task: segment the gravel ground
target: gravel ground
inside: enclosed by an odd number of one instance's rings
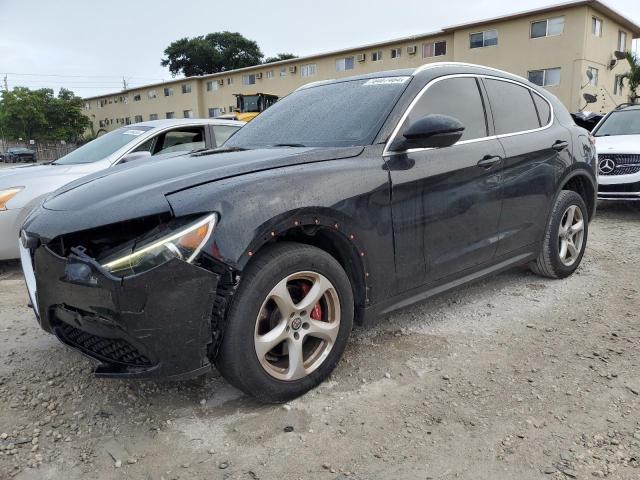
[[[640,211],[622,206],[602,206],[594,223],[585,261],[574,277],[564,281],[545,280],[519,269],[439,297],[427,303],[391,316],[370,330],[356,329],[344,358],[331,379],[314,391],[285,406],[260,405],[232,388],[215,373],[195,381],[171,384],[93,379],[90,375],[92,363],[39,330],[28,307],[23,281],[16,264],[0,265],[0,478],[35,479],[343,479],[541,479],[587,478],[640,479],[640,280]]]

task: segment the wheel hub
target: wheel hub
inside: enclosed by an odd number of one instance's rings
[[[291,323],[291,328],[296,331],[300,329],[302,325],[302,319],[298,317],[296,319],[295,317]]]

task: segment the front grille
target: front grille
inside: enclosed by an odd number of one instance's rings
[[[623,184],[609,184],[611,185],[600,184],[598,187],[598,191],[603,193],[616,192],[627,193],[631,193],[640,192],[640,181],[635,183]]]
[[[640,154],[604,154],[599,156],[599,161],[600,165],[599,174],[605,176],[610,176],[636,174],[640,172]],[[603,162],[608,159],[613,160],[615,167],[611,172],[609,169],[602,170]]]
[[[111,339],[90,334],[65,323],[61,322],[56,332],[69,344],[102,361],[112,362],[132,366],[151,366],[151,361],[134,347],[124,340],[120,339]]]

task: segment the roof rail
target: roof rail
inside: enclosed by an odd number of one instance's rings
[[[624,103],[623,103],[616,106],[615,110],[618,110],[632,106],[635,106],[640,107],[640,104],[628,102]]]

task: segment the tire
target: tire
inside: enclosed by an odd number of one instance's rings
[[[546,230],[541,250],[536,261],[531,263],[530,267],[533,272],[541,276],[557,279],[565,278],[573,274],[581,263],[587,245],[589,223],[587,207],[582,197],[574,191],[562,190],[558,196],[554,205]],[[570,211],[573,211],[573,220],[571,229],[567,230]],[[581,224],[581,231],[577,226]],[[577,218],[581,218],[581,223]]]
[[[268,247],[255,256],[246,269],[228,312],[223,339],[215,363],[222,376],[236,387],[263,402],[282,403],[302,395],[325,380],[335,368],[345,350],[353,324],[354,310],[353,292],[349,279],[340,264],[329,254],[315,247],[302,244],[283,242]],[[306,295],[312,292],[324,292],[317,303],[313,303],[317,295]],[[281,296],[283,284],[289,293]],[[303,311],[303,300],[309,304]],[[295,358],[302,358],[302,363],[298,362]],[[272,343],[277,346],[269,349]]]

